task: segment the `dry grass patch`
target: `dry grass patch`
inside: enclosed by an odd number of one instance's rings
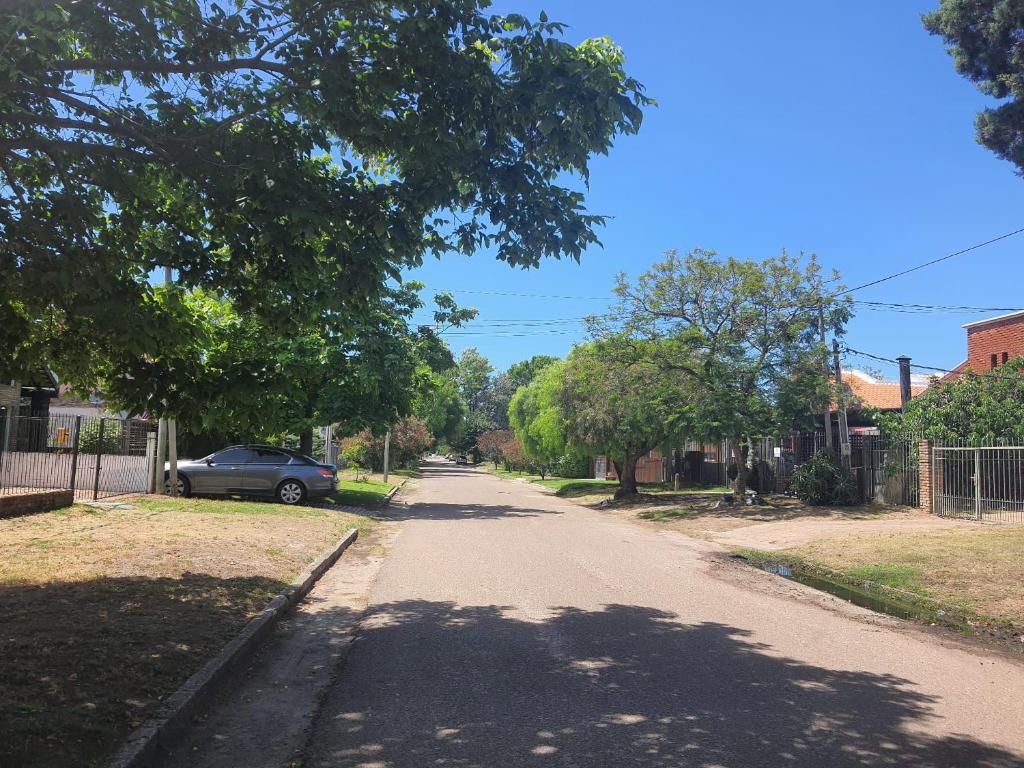
[[[81,506],[30,517],[0,521],[0,765],[60,767],[98,765],[130,730],[154,712],[159,702],[195,672],[319,554],[352,527],[367,530],[369,519],[336,511],[253,502],[198,499],[169,500],[154,497],[136,501],[136,510],[102,510]]]
[[[822,540],[787,552],[820,564],[856,579],[864,579],[907,590],[964,608],[979,615],[1022,625],[1024,619],[1024,525],[981,525],[965,523],[953,528],[925,532],[915,531],[852,535]]]

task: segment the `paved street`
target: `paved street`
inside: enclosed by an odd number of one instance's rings
[[[373,587],[367,617],[343,671],[324,702],[305,752],[308,766],[871,766],[1024,766],[1024,666],[972,652],[828,598],[793,599],[785,591],[805,591],[768,575],[736,573],[708,562],[705,545],[581,508],[530,486],[448,466],[429,467],[406,509],[408,519]]]

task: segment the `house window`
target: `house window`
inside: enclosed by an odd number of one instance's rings
[[[1004,366],[1008,361],[1008,353],[1004,351],[1002,354],[1001,361]]]
[[[998,359],[996,354],[992,354],[991,357],[991,368],[993,369],[997,367],[997,363]]]

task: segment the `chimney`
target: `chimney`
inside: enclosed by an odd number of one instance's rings
[[[896,358],[899,365],[901,407],[904,411],[907,404],[911,398],[911,373],[910,362],[911,358],[907,356],[901,356]]]

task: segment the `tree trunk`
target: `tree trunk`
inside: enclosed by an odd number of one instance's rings
[[[731,441],[734,460],[736,464],[737,475],[734,484],[734,491],[738,502],[742,502],[745,495],[748,475],[746,456],[741,438],[733,438]]]
[[[313,448],[313,429],[309,427],[302,430],[299,437],[299,452],[307,456],[312,456]]]
[[[621,464],[616,463],[616,469],[619,475],[619,487],[615,493],[615,499],[621,499],[633,497],[637,495],[636,469],[639,455],[626,453]]]

